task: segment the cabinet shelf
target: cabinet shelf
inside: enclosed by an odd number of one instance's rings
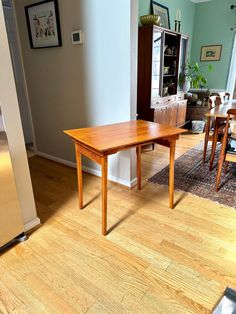
[[[168,57],[177,58],[177,55],[172,55],[164,54],[164,57]]]
[[[167,74],[163,75],[163,77],[175,77],[177,75],[175,74]]]

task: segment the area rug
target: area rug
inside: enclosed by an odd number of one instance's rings
[[[202,162],[203,150],[203,142],[191,149],[181,156],[175,161],[175,190],[185,191],[204,198],[232,207],[236,208],[236,163],[231,163],[226,174],[222,170],[221,185],[220,190],[216,193],[214,189],[215,187],[217,168],[217,162],[220,151],[220,146],[217,147],[215,159],[215,164],[213,170],[209,171],[210,148],[208,148],[206,162],[204,166]],[[168,186],[169,167],[165,167],[165,168],[150,178],[149,181],[153,183]]]

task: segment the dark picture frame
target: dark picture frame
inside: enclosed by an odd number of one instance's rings
[[[152,13],[155,14],[160,15],[161,19],[161,27],[168,29],[170,29],[170,22],[169,11],[168,7],[165,6],[156,2],[157,1],[152,1]]]
[[[200,61],[203,62],[216,61],[220,61],[221,59],[222,49],[222,45],[209,45],[205,46],[202,46],[201,49]]]
[[[59,13],[58,4],[58,0],[45,0],[25,7],[25,11],[29,38],[30,42],[30,46],[32,49],[47,48],[57,47],[62,46],[62,42],[61,35]]]

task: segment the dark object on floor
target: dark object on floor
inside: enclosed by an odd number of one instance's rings
[[[223,296],[218,304],[213,311],[212,314],[236,314],[236,291],[232,289],[227,287],[225,291]]]
[[[217,164],[220,148],[220,144],[217,148],[215,159],[215,164],[211,173],[209,170],[210,148],[207,152],[206,161],[205,165],[202,164],[203,148],[203,143],[200,144],[187,152],[175,161],[175,190],[185,191],[210,200],[232,207],[236,208],[236,163],[231,163],[226,174],[222,173],[221,186],[219,191],[215,193],[215,188]],[[159,184],[168,186],[169,167],[166,167],[148,180],[155,184]]]

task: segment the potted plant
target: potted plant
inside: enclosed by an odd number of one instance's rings
[[[191,63],[187,62],[184,73],[180,78],[180,84],[182,84],[183,90],[186,94],[190,88],[196,88],[196,89],[205,87],[207,83],[207,80],[205,76],[201,73],[200,72],[202,68],[207,67],[208,71],[212,71],[212,69],[213,69],[211,64],[200,66],[199,65],[197,62]]]

